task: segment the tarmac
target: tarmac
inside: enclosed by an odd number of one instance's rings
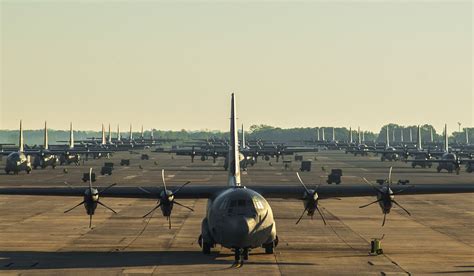
[[[317,213],[313,220],[305,216],[299,224],[295,224],[304,207],[300,200],[268,199],[274,214],[280,242],[273,255],[265,255],[263,249],[254,249],[241,269],[232,267],[234,256],[229,249],[215,247],[210,255],[203,255],[197,241],[206,207],[207,200],[179,200],[183,204],[195,208],[193,212],[175,205],[172,216],[172,230],[168,229],[168,223],[158,210],[150,220],[141,217],[155,206],[156,201],[147,199],[115,199],[104,196],[100,199],[119,213],[115,214],[99,206],[93,218],[93,229],[88,229],[89,219],[82,206],[65,215],[65,210],[80,202],[82,197],[0,196],[0,275],[118,275],[186,274],[299,275],[474,275],[474,194],[426,195],[399,195],[395,199],[412,213],[410,217],[400,208],[394,207],[388,216],[385,226],[381,227],[383,215],[376,204],[363,209],[357,207],[372,202],[376,197],[345,198],[341,200],[329,199],[320,202],[328,225],[324,225]],[[119,186],[162,186],[161,169],[165,169],[167,185],[178,185],[190,180],[193,185],[226,185],[227,172],[223,170],[223,159],[213,165],[212,160],[191,162],[189,157],[147,151],[151,160],[140,160],[140,155],[127,152],[116,153],[109,159],[88,160],[82,165],[33,170],[31,174],[10,175],[0,174],[0,187],[40,186],[84,186],[82,175],[92,166],[98,177],[93,186],[106,187],[114,182]],[[435,168],[414,168],[403,162],[381,162],[379,157],[355,157],[340,151],[325,151],[314,154],[304,154],[304,160],[312,160],[312,171],[300,173],[307,186],[326,185],[325,181],[331,169],[338,168],[343,170],[342,185],[363,184],[362,176],[371,181],[387,178],[389,167],[393,165],[393,178],[395,183],[400,179],[410,179],[410,184],[473,183],[474,175],[463,171],[458,175],[445,172],[437,173]],[[260,160],[241,175],[243,184],[251,188],[252,184],[278,185],[299,184],[295,174],[301,165],[291,157],[285,157],[290,163],[286,169],[282,162]],[[384,254],[376,256],[369,255],[371,239],[383,237],[382,246]],[[100,168],[104,162],[114,162],[115,169],[112,175],[100,176]],[[130,159],[130,166],[120,166],[120,159]],[[0,167],[4,166],[5,158],[0,163]]]

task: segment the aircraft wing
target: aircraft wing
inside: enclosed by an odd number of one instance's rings
[[[433,194],[462,193],[474,193],[474,185],[470,184],[421,184],[412,186],[406,185],[392,186],[391,188],[395,194],[403,189],[403,191],[400,195]],[[0,188],[0,195],[29,195],[52,196],[83,196],[84,192],[88,187],[35,187]],[[368,185],[351,185],[325,186],[318,187],[317,191],[320,199],[329,198],[333,198],[371,196],[375,196],[377,192],[374,188]],[[266,198],[301,199],[305,191],[303,187],[296,184],[294,185],[261,185],[247,187],[256,191]],[[106,197],[131,198],[149,198],[154,199],[158,198],[162,188],[160,187],[122,187],[124,186],[110,189],[100,195]],[[180,190],[176,198],[188,199],[211,198],[230,187],[224,186],[188,185]],[[169,190],[176,190],[178,187],[168,187]]]

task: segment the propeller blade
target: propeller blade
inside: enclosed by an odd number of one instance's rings
[[[189,210],[194,211],[193,209],[180,203],[176,201],[174,201],[174,203],[182,207],[189,209]]]
[[[297,221],[296,224],[298,224],[303,217],[306,212],[307,212],[307,208],[305,208],[303,212]]]
[[[399,207],[404,210],[407,214],[411,216],[411,213],[397,202],[394,200],[391,201],[394,203]]]
[[[162,171],[162,179],[165,192],[167,190],[165,180],[165,172],[163,168]]]
[[[359,208],[364,208],[371,205],[379,202],[383,200],[381,199],[379,199],[375,201],[365,205],[359,206]]]
[[[139,187],[137,188],[144,192],[148,194],[152,194],[152,193],[145,189],[141,187]]]
[[[92,214],[90,214],[89,217],[90,217],[89,222],[89,228],[92,228]]]
[[[117,185],[117,183],[113,183],[115,184],[112,184],[104,189],[100,191],[100,193],[104,192],[109,189]]]
[[[113,212],[113,213],[117,214],[118,213],[111,208],[102,203],[103,202],[98,201],[97,203]]]
[[[323,215],[319,208],[316,208],[316,209],[320,215],[325,225],[327,225],[327,224]]]
[[[389,172],[388,179],[388,183],[389,185],[392,184],[392,171],[393,167],[390,167]]]
[[[94,169],[90,168],[89,175],[89,189],[92,190],[92,170]]]
[[[67,213],[79,206],[85,203],[85,201],[83,201],[73,207],[63,212],[66,213]]]
[[[305,185],[300,176],[298,172],[296,172],[297,177],[304,188],[308,195],[310,195],[310,192]]]
[[[384,216],[382,226],[383,227],[386,221],[386,213],[384,213]]]
[[[364,177],[361,178],[365,181],[363,182],[365,182],[369,185],[375,190],[378,192],[382,193],[382,192],[378,187],[374,186],[374,184],[370,182]]]
[[[161,206],[161,203],[156,206],[150,211],[141,218],[144,218],[151,214],[152,213]]]
[[[185,183],[173,192],[173,196],[174,195],[179,192],[182,188],[191,183],[191,181],[188,181]]]

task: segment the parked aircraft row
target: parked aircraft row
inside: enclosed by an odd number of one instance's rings
[[[379,187],[369,185],[319,186],[315,188],[308,188],[297,174],[301,186],[289,185],[271,185],[247,187],[241,182],[240,153],[236,123],[236,101],[233,93],[231,99],[230,134],[228,156],[228,175],[227,186],[214,186],[191,185],[187,182],[179,187],[168,187],[165,182],[164,171],[162,171],[163,187],[115,187],[115,183],[101,191],[93,187],[91,181],[82,193],[79,189],[42,187],[30,188],[24,187],[0,188],[0,194],[17,195],[66,196],[82,196],[83,200],[67,212],[83,204],[91,221],[98,204],[114,212],[99,199],[99,193],[106,194],[111,197],[146,198],[159,198],[156,206],[143,217],[150,215],[157,209],[161,209],[162,215],[167,218],[171,229],[171,221],[172,211],[175,204],[193,211],[193,209],[178,202],[178,198],[207,198],[208,202],[205,216],[202,221],[201,232],[198,238],[198,243],[201,247],[204,254],[210,254],[212,249],[217,245],[221,245],[234,251],[236,265],[240,265],[249,258],[249,252],[258,248],[263,248],[267,254],[272,254],[279,241],[272,209],[266,198],[281,198],[287,200],[301,200],[303,204],[303,213],[296,223],[300,222],[302,216],[306,215],[312,217],[316,211],[320,214],[324,223],[326,222],[319,206],[320,200],[331,198],[358,197],[363,196],[376,196],[376,200],[359,208],[378,203],[384,215],[382,226],[385,224],[386,216],[395,205],[403,209],[409,215],[411,214],[395,200],[395,195],[406,194],[474,193],[474,185],[453,184],[427,185],[390,187],[391,171],[386,185]],[[21,134],[19,152],[23,154],[23,139]]]

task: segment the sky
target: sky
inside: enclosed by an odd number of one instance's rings
[[[140,127],[173,130],[228,130],[231,92],[236,93],[239,122],[246,125],[265,124],[286,128],[323,126],[360,127],[365,130],[378,131],[382,125],[391,122],[408,125],[429,123],[440,129],[446,122],[453,131],[462,123],[462,127],[472,127],[474,122],[473,73],[473,1],[303,1],[299,2],[271,1],[250,2],[238,1],[2,1],[0,5],[1,54],[0,59],[0,129],[18,129],[18,120],[23,119],[24,129],[40,129],[46,119],[50,128],[67,129],[71,120],[77,129],[98,130],[102,123],[120,124],[125,131],[131,123],[137,131]]]

